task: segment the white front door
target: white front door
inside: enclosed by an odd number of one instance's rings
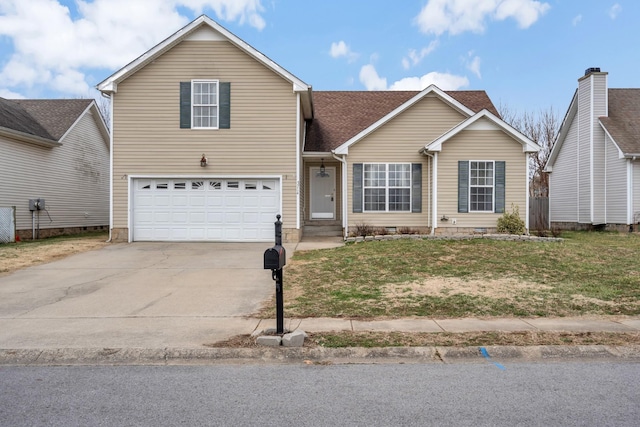
[[[326,167],[324,173],[321,173],[320,167],[312,167],[310,170],[310,197],[311,219],[335,219],[336,177],[336,167]]]

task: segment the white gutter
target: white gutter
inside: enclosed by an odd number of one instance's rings
[[[589,77],[590,81],[590,89],[589,132],[589,161],[590,175],[589,179],[590,197],[590,223],[593,224],[595,216],[594,213],[594,198],[595,194],[594,175],[594,125],[593,121],[594,115],[594,76],[593,74]]]
[[[633,198],[633,162],[636,158],[635,156],[631,159],[627,160],[627,225],[633,224],[634,220],[633,213],[634,213]]]
[[[348,221],[347,214],[348,216],[347,202],[347,198],[348,194],[347,189],[347,162],[345,158],[339,156],[332,152],[331,154],[334,158],[342,163],[342,174],[341,178],[342,184],[342,190],[341,194],[342,196],[342,222],[344,238],[346,239],[348,236]]]

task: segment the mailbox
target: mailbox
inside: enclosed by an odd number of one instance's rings
[[[278,270],[283,268],[286,263],[286,255],[285,248],[280,245],[276,245],[271,248],[267,249],[264,253],[264,269]]]

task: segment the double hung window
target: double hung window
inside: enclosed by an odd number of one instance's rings
[[[494,161],[469,161],[470,167],[469,173],[470,179],[469,185],[470,197],[470,212],[494,212]]]
[[[193,80],[192,85],[192,128],[205,128],[214,129],[218,128],[218,81],[214,80]]]
[[[411,212],[411,164],[397,164],[375,163],[373,164],[364,164],[363,188],[364,204],[364,211],[379,211],[383,212],[394,211]]]

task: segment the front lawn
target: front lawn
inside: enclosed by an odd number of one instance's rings
[[[493,241],[488,239],[458,240],[406,240],[365,242],[334,249],[298,252],[290,259],[284,273],[285,317],[347,317],[360,318],[426,316],[440,318],[477,316],[548,316],[605,315],[640,315],[640,234],[596,233],[563,233],[564,242]],[[272,304],[263,311],[264,317],[272,317],[274,311]]]

